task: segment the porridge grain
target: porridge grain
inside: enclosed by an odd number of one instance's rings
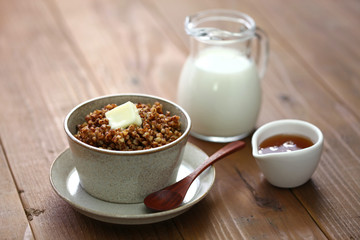
[[[142,119],[142,126],[131,125],[125,129],[111,129],[108,119],[105,117],[105,113],[118,106],[115,104],[108,104],[100,110],[96,110],[92,112],[85,117],[85,122],[77,126],[77,132],[74,136],[81,141],[92,146],[112,150],[128,151],[149,149],[165,145],[175,140],[181,136],[180,117],[176,115],[171,116],[169,111],[163,112],[162,106],[158,101],[153,104],[154,105],[138,103],[136,106]]]

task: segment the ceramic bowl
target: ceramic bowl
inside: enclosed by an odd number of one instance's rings
[[[285,188],[291,188],[299,186],[303,184],[309,180],[316,169],[320,160],[323,146],[323,135],[319,128],[308,122],[294,119],[284,119],[267,123],[256,130],[252,138],[252,153],[258,166],[263,173],[266,179],[274,186]],[[258,147],[265,139],[278,134],[288,134],[301,135],[309,138],[314,144],[310,147],[295,151],[264,154],[259,154]]]
[[[122,94],[99,97],[80,104],[71,110],[65,119],[64,126],[72,154],[73,161],[79,176],[81,186],[86,192],[95,197],[106,201],[118,203],[135,203],[142,202],[147,195],[164,187],[175,181],[191,126],[191,121],[189,116],[181,107],[174,103],[165,99],[155,96],[136,94]],[[176,140],[170,143],[160,147],[146,150],[130,151],[120,151],[103,149],[91,146],[78,140],[74,135],[77,131],[76,126],[85,121],[85,116],[96,109],[100,109],[106,105],[112,103],[120,105],[128,101],[135,103],[141,103],[152,104],[156,101],[160,102],[163,106],[163,111],[170,111],[172,115],[176,115],[180,116],[182,136]]]

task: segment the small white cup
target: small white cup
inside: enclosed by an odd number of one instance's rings
[[[290,119],[284,119],[271,122],[264,125],[257,129],[252,138],[252,153],[260,169],[266,178],[272,185],[283,188],[293,188],[303,184],[309,180],[316,169],[320,160],[323,146],[323,135],[319,128],[305,121]],[[295,151],[264,154],[259,154],[258,147],[264,140],[277,134],[288,134],[301,135],[309,138],[314,144],[310,147]]]

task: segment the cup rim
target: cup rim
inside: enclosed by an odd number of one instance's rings
[[[137,155],[148,154],[161,151],[170,148],[184,140],[189,136],[192,123],[189,115],[182,107],[175,103],[171,101],[164,98],[152,95],[147,94],[131,93],[125,93],[121,94],[115,94],[105,95],[93,98],[85,101],[79,104],[72,108],[66,116],[63,122],[63,125],[65,132],[70,140],[75,143],[90,150],[95,151],[99,153],[114,155]],[[81,107],[89,103],[102,99],[114,97],[118,96],[137,96],[162,101],[174,106],[178,109],[183,113],[185,117],[187,122],[187,126],[182,134],[179,138],[172,142],[159,147],[148,149],[142,150],[130,151],[112,150],[104,149],[92,146],[77,139],[70,131],[68,125],[69,118]]]
[[[263,125],[256,130],[253,135],[251,140],[252,146],[252,152],[253,156],[257,158],[262,157],[266,158],[266,156],[280,156],[304,153],[320,147],[323,143],[323,138],[324,140],[323,134],[319,128],[313,124],[309,122],[301,120],[295,119],[280,119],[282,120],[277,120],[269,122]],[[265,131],[273,127],[281,125],[286,125],[284,124],[293,125],[297,124],[312,130],[316,135],[317,136],[317,140],[312,146],[302,149],[296,151],[288,152],[277,152],[269,154],[259,154],[258,149],[258,144],[259,146],[258,140],[259,136]],[[304,134],[301,135],[308,137]]]

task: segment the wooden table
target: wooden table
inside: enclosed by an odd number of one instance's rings
[[[1,0],[0,5],[0,179],[0,239],[9,239],[305,239],[360,239],[360,46],[360,1],[311,0],[295,1],[266,0],[216,1],[194,0],[171,1],[159,0],[93,0],[89,1],[73,0]],[[250,137],[246,139],[247,148],[216,164],[216,180],[208,196],[185,213],[173,219],[155,224],[130,226],[105,223],[86,217],[76,211],[53,191],[49,179],[49,170],[52,162],[68,145],[62,124],[67,112],[82,101],[106,94],[134,92],[156,95],[175,101],[178,77],[189,49],[189,40],[183,29],[183,22],[186,15],[209,8],[223,8],[236,9],[250,14],[269,35],[271,49],[268,69],[263,83],[263,103],[257,126],[281,118],[295,118],[312,122],[323,131],[325,138],[324,149],[319,167],[309,182],[295,189],[279,189],[269,184],[259,170],[251,154]],[[225,144],[205,142],[192,138],[189,140],[210,155]]]

